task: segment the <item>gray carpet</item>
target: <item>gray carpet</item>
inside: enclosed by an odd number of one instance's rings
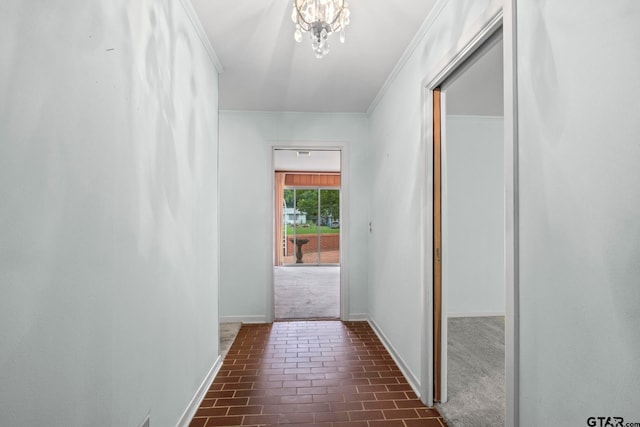
[[[243,323],[237,322],[238,323],[233,323],[219,323],[220,339],[220,354],[223,360],[224,359],[237,335]]]
[[[474,318],[449,318],[448,323],[448,402],[436,405],[450,427],[496,427],[505,425],[505,390],[504,359],[505,355],[504,336],[504,317],[478,317]]]
[[[314,267],[310,266],[302,267],[274,267],[274,298],[275,304],[274,315],[277,320],[292,319],[313,319],[340,318],[340,267],[330,266]]]

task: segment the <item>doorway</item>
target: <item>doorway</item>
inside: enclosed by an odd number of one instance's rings
[[[312,150],[298,149],[274,149],[274,255],[273,276],[274,280],[273,311],[275,320],[310,319],[338,319],[341,313],[341,230],[342,226],[341,181],[341,152],[336,150]]]
[[[455,425],[473,423],[485,425],[504,425],[506,404],[505,379],[505,241],[504,112],[504,93],[502,33],[500,29],[490,37],[470,56],[441,82],[433,92],[433,296],[434,399],[443,415]]]

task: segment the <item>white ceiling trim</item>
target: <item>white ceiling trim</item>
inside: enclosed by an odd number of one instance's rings
[[[212,63],[220,75],[224,71],[223,67],[205,31],[201,21],[198,16],[193,7],[191,0],[179,0],[180,3],[185,11],[205,49]]]
[[[368,117],[375,109],[379,103],[384,97],[389,88],[395,80],[400,72],[415,50],[420,42],[423,40],[429,30],[433,25],[440,14],[449,1],[450,0],[439,0],[434,6],[432,10],[427,17],[393,69],[387,78],[385,82],[368,108],[366,112]]]

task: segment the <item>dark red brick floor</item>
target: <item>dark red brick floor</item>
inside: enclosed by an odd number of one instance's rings
[[[243,325],[226,358],[223,365],[191,423],[191,427],[228,426],[269,426],[274,425],[340,427],[411,427],[415,426],[442,427],[447,425],[435,409],[425,407],[418,399],[394,362],[367,322],[318,321],[314,322],[278,322],[271,325]]]

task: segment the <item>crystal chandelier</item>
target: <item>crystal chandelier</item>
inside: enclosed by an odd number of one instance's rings
[[[300,43],[302,39],[302,32],[309,32],[312,40],[312,45],[316,58],[322,58],[329,52],[330,48],[328,41],[328,37],[331,33],[339,31],[341,44],[345,42],[345,27],[350,23],[350,13],[347,0],[293,0],[292,20],[296,25],[296,29],[294,35],[296,42]]]

